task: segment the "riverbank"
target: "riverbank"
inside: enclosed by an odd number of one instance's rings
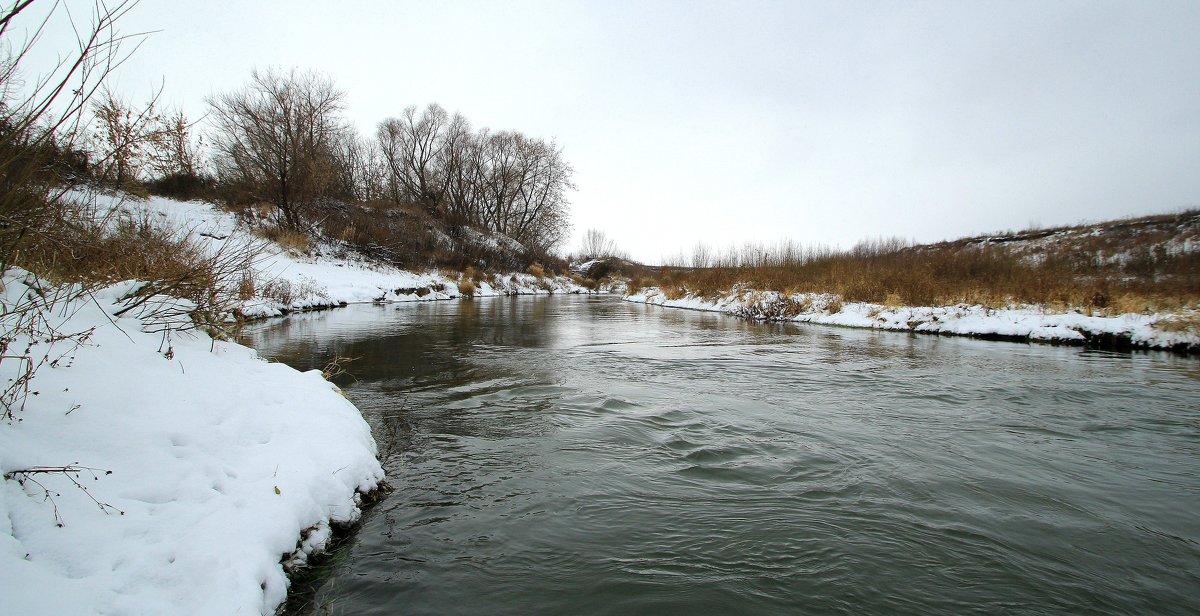
[[[181,229],[207,244],[212,251],[229,250],[230,246],[253,244],[259,256],[253,264],[254,276],[258,283],[255,296],[242,302],[238,308],[241,316],[248,318],[279,316],[289,312],[334,307],[351,303],[448,300],[464,296],[483,297],[561,293],[588,293],[593,291],[566,276],[537,276],[522,271],[489,276],[476,273],[465,276],[456,272],[437,270],[415,271],[405,270],[368,259],[333,241],[314,241],[307,252],[286,248],[255,236],[250,227],[236,216],[209,203],[197,201],[185,202],[159,197],[136,199],[107,195],[91,195],[100,210],[114,210],[122,216],[138,219],[144,217],[167,228]]]
[[[700,297],[692,294],[671,298],[660,288],[645,288],[624,297],[628,301],[667,307],[718,312],[755,320],[784,321],[990,339],[1094,346],[1117,349],[1158,349],[1186,353],[1200,353],[1200,311],[1186,311],[1178,313],[1105,315],[1097,313],[1085,314],[1080,311],[1055,311],[1039,306],[1014,306],[998,309],[979,305],[933,306],[892,306],[861,302],[843,303],[838,296],[830,294],[785,294],[739,289],[714,297]]]
[[[144,311],[122,312],[122,299],[137,283],[124,283],[64,301],[48,302],[38,281],[14,269],[4,280],[5,306],[32,306],[46,320],[38,335],[19,335],[8,343],[9,353],[22,348],[38,367],[25,399],[0,426],[0,465],[5,477],[0,496],[0,589],[6,612],[50,614],[192,614],[273,613],[287,595],[284,555],[301,560],[327,540],[331,526],[357,520],[361,495],[376,489],[383,478],[370,430],[356,408],[316,371],[302,373],[281,364],[262,362],[253,350],[194,331],[167,331]],[[18,361],[3,363],[5,379],[17,378]],[[159,297],[158,306],[175,301]]]
[[[2,280],[6,352],[0,373],[6,380],[5,417],[0,424],[0,569],[0,595],[6,612],[58,614],[190,614],[275,613],[288,596],[287,569],[304,564],[311,553],[322,550],[336,528],[357,521],[363,496],[380,488],[383,475],[369,427],[357,409],[317,371],[300,373],[284,365],[262,361],[253,350],[195,329],[189,301],[157,295],[135,309],[129,296],[140,284],[131,280],[82,294],[77,287],[54,286],[14,267]],[[247,296],[225,318],[256,319],[353,303],[451,300],[461,297],[592,292],[568,277],[516,273],[487,276],[432,271],[410,272],[364,259],[334,242],[314,243],[303,253],[259,238],[247,222],[208,203],[81,194],[101,220],[139,220],[190,238],[211,254],[250,253]]]

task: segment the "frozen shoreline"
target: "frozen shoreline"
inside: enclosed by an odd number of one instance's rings
[[[1126,314],[1115,316],[1089,315],[1076,312],[1048,312],[1035,306],[1019,306],[997,309],[976,305],[962,305],[939,307],[899,307],[857,302],[843,304],[837,296],[826,294],[799,294],[788,296],[779,293],[737,290],[716,298],[704,298],[691,295],[671,300],[659,288],[646,288],[625,296],[626,301],[667,307],[719,312],[754,320],[787,321],[886,330],[1007,340],[1102,346],[1109,348],[1159,349],[1187,353],[1200,353],[1200,335],[1194,325],[1200,317],[1200,311],[1190,311],[1183,314]],[[1182,320],[1190,320],[1192,327],[1176,327]]]
[[[463,295],[457,275],[436,270],[409,271],[373,262],[330,245],[315,245],[313,255],[301,255],[276,247],[270,247],[254,267],[260,279],[286,282],[295,297],[286,303],[258,298],[244,302],[240,308],[243,316],[250,318],[278,316],[294,311],[328,308],[354,303],[453,300]],[[231,243],[259,241],[236,216],[203,202],[182,202],[159,197],[137,200],[102,195],[94,197],[102,208],[119,208],[124,215],[135,217],[146,216],[157,224],[187,230],[216,250]],[[478,281],[473,296],[482,297],[560,293],[589,293],[587,289],[562,276],[540,278],[527,273],[511,273],[497,278]]]
[[[231,342],[213,340],[202,332],[146,333],[146,322],[131,312],[118,318],[119,298],[138,283],[126,281],[47,311],[55,331],[91,333],[83,344],[33,342],[34,357],[67,354],[61,362],[41,366],[31,384],[37,394],[0,425],[0,467],[7,477],[0,488],[0,591],[6,613],[71,614],[190,614],[271,613],[286,599],[288,583],[281,559],[288,554],[301,561],[328,540],[332,525],[354,523],[360,514],[361,496],[379,487],[383,476],[370,430],[358,410],[316,371],[302,373],[284,365],[261,360],[253,350]],[[5,278],[4,303],[10,307],[38,292],[38,283],[15,269]],[[2,365],[5,379],[15,377],[15,361]],[[39,472],[46,467],[77,467],[78,472]],[[29,341],[17,338],[9,346],[24,348]]]
[[[0,612],[36,614],[274,614],[286,599],[289,584],[284,565],[302,564],[332,537],[333,527],[357,521],[363,495],[379,488],[384,477],[370,429],[358,409],[316,371],[302,372],[260,359],[254,350],[195,331],[163,333],[133,312],[118,317],[121,297],[139,283],[128,281],[47,309],[48,324],[61,333],[89,332],[85,344],[50,343],[18,334],[8,344],[9,353],[30,346],[35,361],[70,351],[61,362],[41,366],[31,383],[37,393],[0,425],[0,571]],[[254,266],[258,279],[284,282],[291,294],[288,302],[258,299],[243,302],[238,311],[246,318],[265,318],[352,303],[447,300],[463,296],[457,277],[436,271],[410,272],[370,262],[329,246],[317,246],[313,257],[271,246]],[[128,200],[96,195],[97,208],[183,230],[214,251],[242,242],[259,242],[235,216],[204,203],[164,199]],[[477,282],[476,296],[589,292],[565,277],[545,278],[516,273]],[[15,268],[5,276],[0,297],[6,310],[41,297],[42,283]],[[18,360],[0,362],[0,378],[19,379]]]

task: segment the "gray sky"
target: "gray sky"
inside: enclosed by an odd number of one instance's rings
[[[328,74],[348,93],[349,115],[364,133],[408,105],[435,102],[464,114],[476,124],[555,139],[577,171],[572,213],[576,241],[587,228],[601,228],[636,258],[654,262],[704,241],[712,245],[784,239],[847,246],[864,237],[895,236],[931,241],[984,232],[1178,210],[1200,203],[1200,2],[615,2],[257,2],[144,0],[121,25],[123,31],[158,30],[120,71],[116,84],[128,97],[144,97],[165,79],[164,100],[199,115],[205,96],[241,87],[254,67],[312,68]]]

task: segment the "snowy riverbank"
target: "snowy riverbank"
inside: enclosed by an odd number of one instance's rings
[[[354,522],[360,495],[376,488],[383,477],[370,431],[357,409],[316,371],[301,373],[284,365],[261,361],[253,350],[228,342],[214,341],[202,332],[145,333],[148,324],[130,312],[118,318],[119,298],[137,283],[122,283],[68,303],[59,302],[46,315],[53,330],[62,333],[90,332],[81,345],[33,340],[30,357],[57,359],[38,368],[26,404],[0,425],[0,467],[6,475],[0,490],[0,589],[4,614],[271,614],[285,598],[288,584],[280,558],[298,549],[298,539],[306,537],[302,554],[328,539],[330,524]],[[37,282],[15,270],[5,277],[4,302],[9,307],[41,301]],[[8,344],[10,355],[31,342],[20,334]],[[4,379],[15,378],[19,361],[2,363]],[[77,467],[78,472],[53,472],[53,467]]]
[[[99,195],[93,197],[101,208],[119,208],[123,215],[134,217],[146,216],[156,224],[184,230],[207,242],[214,251],[242,242],[258,242],[266,246],[254,267],[259,281],[274,281],[287,287],[287,299],[257,297],[241,305],[241,313],[248,317],[278,316],[290,311],[368,302],[432,301],[458,298],[464,294],[459,285],[462,281],[457,273],[436,270],[409,271],[370,261],[332,244],[314,244],[311,254],[298,254],[254,237],[247,226],[234,215],[205,202],[182,202],[159,197],[140,200]],[[527,273],[512,273],[473,281],[475,297],[561,293],[589,293],[588,289],[563,276],[537,277]]]
[[[1056,312],[1029,306],[995,309],[977,305],[963,305],[940,307],[897,307],[866,303],[843,303],[836,296],[825,294],[799,294],[788,296],[775,292],[735,291],[717,298],[703,298],[690,295],[670,300],[660,288],[647,288],[624,297],[628,301],[668,307],[719,312],[756,320],[789,321],[899,331],[1071,344],[1096,344],[1108,347],[1168,349],[1184,352],[1200,352],[1200,312],[1192,311],[1182,314],[1127,314],[1111,316],[1073,312]]]
[[[195,331],[177,331],[190,325],[186,302],[159,296],[150,304],[176,303],[178,309],[122,311],[123,296],[139,284],[130,281],[72,299],[16,268],[6,274],[0,295],[8,338],[0,375],[10,387],[11,416],[0,421],[0,596],[0,612],[19,614],[273,614],[286,598],[288,583],[282,562],[301,563],[330,538],[331,526],[357,520],[361,495],[377,488],[384,477],[369,428],[357,409],[315,371],[305,373],[259,359],[254,350]],[[141,200],[81,194],[106,221],[125,217],[188,234],[214,254],[255,245],[253,271],[260,292],[237,308],[243,317],[272,317],[293,311],[363,302],[445,300],[465,296],[465,280],[455,273],[406,271],[366,260],[334,244],[316,245],[305,255],[257,238],[244,221],[209,204],[156,198]],[[517,273],[471,280],[474,296],[590,292],[568,278]],[[40,365],[22,396],[23,356]],[[45,317],[36,331],[18,323],[21,315]],[[174,314],[176,321],[163,334],[162,314]]]

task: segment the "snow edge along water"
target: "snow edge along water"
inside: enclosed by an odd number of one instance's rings
[[[291,586],[286,572],[324,549],[338,526],[357,522],[364,497],[386,485],[371,432],[360,411],[316,371],[302,373],[282,364],[264,362],[252,349],[199,332],[156,333],[134,314],[118,315],[121,297],[139,284],[130,280],[47,308],[48,325],[58,332],[80,333],[83,344],[50,344],[35,335],[10,337],[6,349],[31,348],[38,358],[67,353],[37,371],[35,394],[0,427],[0,556],[2,612],[47,614],[274,613],[284,605]],[[242,317],[256,319],[356,303],[447,300],[466,297],[453,277],[435,271],[411,272],[355,258],[329,256],[327,246],[308,256],[273,249],[254,265],[264,279],[287,281],[295,292],[291,302],[250,299],[238,307]],[[233,242],[254,241],[242,222],[207,203],[154,198],[139,200],[117,195],[87,195],[101,212],[114,210],[188,232],[215,252]],[[480,281],[471,297],[593,292],[564,277],[543,278],[515,273]],[[39,297],[48,288],[29,273],[13,268],[5,275],[0,299],[6,309]],[[0,363],[0,378],[19,380],[18,362]]]
[[[300,372],[285,365],[263,361],[254,350],[195,331],[156,332],[135,313],[119,315],[122,297],[139,284],[132,280],[46,306],[45,316],[54,332],[83,332],[80,345],[14,336],[9,348],[32,348],[33,356],[58,359],[43,364],[32,381],[35,393],[0,426],[0,558],[0,590],[6,613],[73,614],[163,614],[273,613],[288,595],[283,556],[300,563],[329,539],[330,526],[357,521],[363,496],[379,488],[384,477],[370,429],[356,407],[317,371]],[[42,292],[34,277],[12,269],[4,280],[4,305],[16,306]],[[16,362],[0,364],[0,376],[14,379]]]
[[[1200,334],[1194,325],[1200,321],[1200,311],[1190,310],[1179,313],[1105,315],[1050,311],[1040,306],[1016,306],[1000,309],[968,304],[938,307],[891,306],[860,302],[843,303],[838,296],[831,294],[785,294],[740,288],[714,298],[699,297],[691,294],[671,300],[660,288],[651,287],[623,296],[626,301],[666,307],[718,312],[752,320],[783,321],[1000,340],[1093,346],[1117,350],[1148,349],[1171,351],[1183,354],[1200,353]]]

